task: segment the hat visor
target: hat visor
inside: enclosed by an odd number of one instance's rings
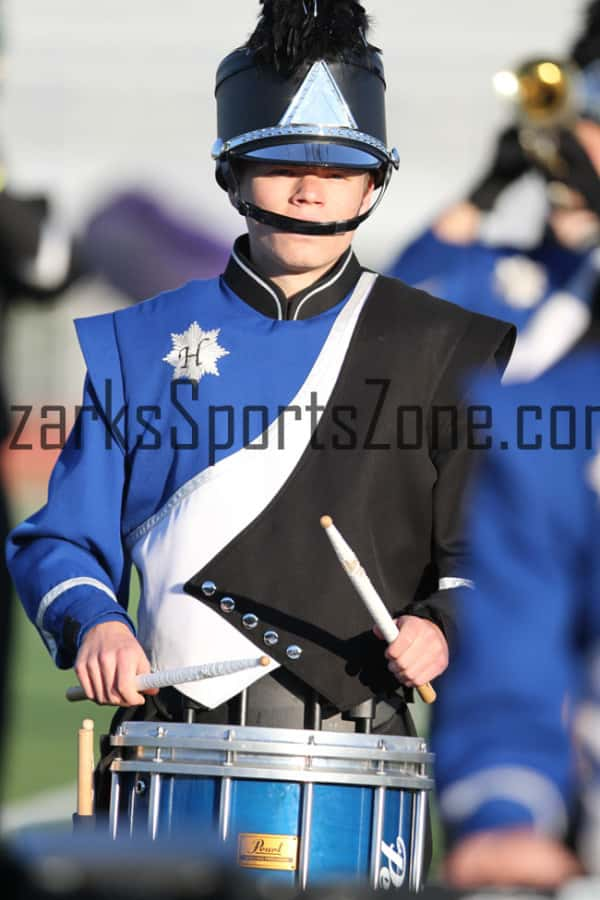
[[[339,143],[327,142],[299,142],[260,147],[250,150],[236,152],[236,157],[261,162],[285,163],[289,165],[335,167],[363,170],[379,169],[384,162],[379,157],[365,150]]]

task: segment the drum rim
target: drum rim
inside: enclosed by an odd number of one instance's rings
[[[408,753],[416,755],[420,762],[433,762],[433,755],[429,752],[426,740],[420,737],[384,734],[361,734],[346,732],[234,725],[194,724],[152,721],[148,722],[131,721],[120,725],[110,737],[111,746],[121,747],[138,745],[152,747],[161,746],[168,747],[177,746],[176,740],[186,741],[180,746],[192,746],[191,741],[203,737],[211,741],[222,741],[231,750],[231,743],[249,742],[292,746],[303,751],[291,755],[320,755],[315,751],[330,747],[340,753],[345,747],[355,749],[360,747],[370,751],[384,750],[387,758],[397,753]]]
[[[229,739],[217,739],[207,736],[199,739],[171,736],[167,734],[159,737],[141,738],[134,735],[117,736],[112,743],[112,747],[125,748],[134,748],[155,753],[157,749],[164,751],[210,752],[215,753],[251,756],[268,756],[282,759],[300,757],[315,759],[337,759],[351,761],[377,761],[395,763],[412,763],[420,765],[434,764],[434,755],[423,751],[403,750],[396,747],[391,748],[382,737],[375,747],[357,747],[346,745],[339,746],[309,741],[306,745],[283,741],[262,741],[233,737]]]
[[[428,790],[434,785],[430,773],[435,756],[421,748],[428,746],[422,739],[413,737],[267,728],[256,726],[212,725],[195,725],[180,723],[123,723],[110,742],[119,755],[110,766],[113,772],[142,772],[261,780],[353,784],[374,787],[380,786]]]
[[[221,780],[246,781],[252,780],[274,782],[311,783],[326,786],[352,786],[417,791],[432,791],[434,787],[434,779],[427,774],[384,772],[349,772],[332,769],[306,768],[271,768],[267,766],[257,766],[222,763],[210,763],[206,764],[160,760],[130,760],[114,759],[110,766],[110,772],[122,775],[134,774],[167,777],[175,775],[213,778]]]

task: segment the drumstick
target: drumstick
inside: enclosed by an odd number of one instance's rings
[[[93,754],[94,730],[94,723],[91,719],[85,718],[78,732],[78,761],[77,784],[77,816],[92,816],[94,799],[93,780],[94,761]]]
[[[336,528],[330,516],[323,516],[320,521],[338,558],[385,640],[390,644],[395,640],[399,633],[398,629],[388,610],[373,585],[357,557]],[[430,704],[434,702],[437,696],[429,681],[427,683],[417,687],[417,691],[425,703]]]
[[[170,669],[136,676],[135,686],[138,691],[165,687],[227,675],[258,666],[267,667],[271,661],[267,655],[256,658],[213,662],[199,665],[175,669]],[[80,685],[70,687],[66,690],[65,697],[71,702],[89,699]]]

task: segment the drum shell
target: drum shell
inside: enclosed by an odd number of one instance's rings
[[[127,723],[111,741],[122,755],[112,763],[111,830],[115,838],[147,832],[154,839],[172,837],[192,827],[212,838],[216,833],[225,843],[239,865],[256,878],[300,887],[335,880],[367,881],[380,887],[420,886],[423,873],[423,846],[427,799],[432,783],[428,773],[433,759],[422,739],[401,737],[226,726],[143,723]]]

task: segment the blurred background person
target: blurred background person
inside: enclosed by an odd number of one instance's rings
[[[54,219],[48,198],[42,194],[26,196],[11,189],[8,169],[0,142],[0,338],[4,355],[6,347],[6,319],[9,306],[23,299],[45,302],[61,293],[77,275],[77,265],[72,241]],[[5,641],[11,620],[11,583],[2,552],[0,559],[0,634]],[[4,380],[0,384],[0,441],[5,441],[10,431],[8,402]],[[7,641],[0,654],[0,735],[4,725],[4,697],[9,645]],[[9,527],[8,505],[4,484],[0,480],[0,541],[4,544]],[[3,9],[0,5],[0,103],[3,95],[4,51],[4,30]]]
[[[208,279],[223,271],[229,258],[229,248],[224,237],[217,231],[209,231],[203,223],[176,214],[150,191],[129,189],[118,192],[98,208],[93,210],[84,226],[81,239],[83,259],[89,270],[99,276],[123,295],[133,300],[143,300],[179,286],[193,279]]]
[[[586,694],[590,654],[600,646],[600,406],[600,343],[596,342],[561,361],[534,383],[489,390],[485,399],[493,413],[492,447],[483,454],[480,479],[473,492],[470,508],[475,594],[465,598],[458,616],[458,647],[436,703],[433,735],[440,806],[450,845],[445,871],[451,885],[462,888],[517,885],[551,889],[579,873],[582,864],[572,849],[582,806],[592,797],[582,780],[573,725]],[[587,719],[586,746],[596,748],[596,781],[598,772],[599,718]],[[585,863],[600,859],[600,841],[589,852],[589,835],[600,833],[589,828]]]
[[[587,872],[596,877],[600,876],[600,641],[596,641],[589,656],[587,664],[587,697],[578,710],[575,720],[575,737],[579,761],[581,788],[581,803],[580,820],[577,837],[577,850]]]
[[[516,122],[500,134],[490,167],[464,200],[452,205],[437,218],[434,224],[403,250],[390,269],[391,274],[470,309],[507,319],[519,327],[519,339],[504,380],[530,380],[556,361],[585,334],[591,318],[590,309],[597,300],[598,249],[600,238],[600,1],[596,0],[586,7],[584,27],[565,61],[544,56],[522,64],[513,72],[499,72],[495,79],[496,88],[515,102]]]
[[[0,338],[4,344],[6,336],[4,326],[8,305],[24,298],[46,301],[53,298],[65,288],[75,273],[70,244],[67,238],[52,227],[47,200],[42,197],[26,199],[12,193],[4,186],[0,191]],[[2,553],[0,560],[0,632],[7,633],[11,614],[11,583]],[[5,385],[0,381],[0,440],[5,441],[10,431],[7,399]],[[4,543],[9,527],[8,505],[4,485],[0,481],[0,539]],[[7,654],[0,656],[0,680],[3,685],[7,661]]]

